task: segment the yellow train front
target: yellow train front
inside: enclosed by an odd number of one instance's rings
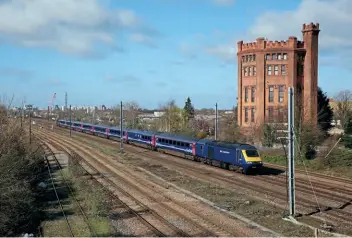
[[[201,139],[196,144],[196,156],[210,164],[213,161],[218,161],[221,165],[221,167],[231,169],[240,168],[245,174],[251,170],[257,170],[263,168],[263,162],[261,157],[256,147],[248,144],[230,143],[215,141],[207,139]]]

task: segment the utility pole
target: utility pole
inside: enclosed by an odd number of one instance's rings
[[[72,135],[72,123],[71,110],[71,104],[69,110],[70,126],[70,138]]]
[[[29,142],[31,145],[31,133],[32,135],[31,130],[31,124],[32,126],[31,117],[31,110],[29,110]]]
[[[67,120],[67,112],[68,106],[67,108],[68,96],[66,91],[65,94],[65,100],[64,115],[65,115],[64,119]]]
[[[218,107],[217,109],[218,106],[216,102],[215,109],[215,140],[217,140],[218,128]]]
[[[48,127],[49,130],[50,128],[50,118],[49,111],[50,109],[48,105],[47,113]]]
[[[294,148],[294,94],[294,88],[290,87],[288,91],[288,139],[289,137],[288,151],[289,183],[289,191],[290,215],[293,216],[295,215],[295,192],[294,163],[295,157]]]
[[[22,104],[21,113],[20,118],[21,116],[21,129],[23,125],[24,115],[24,100],[22,100]]]
[[[123,135],[124,137],[123,130],[123,105],[121,100],[120,109],[120,152],[123,153]]]

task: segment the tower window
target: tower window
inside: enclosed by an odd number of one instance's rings
[[[274,100],[274,87],[273,86],[269,86],[269,102],[273,102]]]
[[[282,54],[278,54],[278,60],[282,60]]]
[[[272,60],[277,60],[277,55],[278,54],[274,53],[272,55]]]
[[[253,68],[251,67],[249,67],[249,76],[252,76],[252,72]]]
[[[274,75],[278,75],[279,73],[279,69],[278,65],[274,65]]]
[[[242,62],[245,62],[245,56],[242,56]]]
[[[256,76],[256,66],[254,66],[253,69],[253,75]]]
[[[248,55],[245,56],[245,61],[248,62]]]
[[[256,59],[256,55],[254,53],[253,57],[253,61],[257,60]]]
[[[245,121],[247,124],[248,120],[248,107],[245,107]]]
[[[251,87],[251,102],[254,102],[255,100],[255,87]]]
[[[267,67],[267,73],[268,75],[272,75],[272,67],[273,66],[269,65]]]
[[[269,122],[272,122],[273,120],[273,107],[269,107],[268,110],[268,118]]]
[[[252,55],[249,55],[248,58],[249,61],[252,61]]]
[[[266,54],[266,60],[270,60],[270,54]]]
[[[255,120],[255,108],[251,108],[251,122],[254,122]]]
[[[248,102],[248,87],[245,87],[245,102]]]
[[[278,110],[278,118],[279,122],[284,122],[284,112],[283,108],[280,107]]]
[[[244,67],[244,76],[248,76],[248,67]]]
[[[287,74],[286,69],[286,65],[281,65],[281,73],[282,75],[286,75]]]
[[[284,99],[284,86],[280,85],[282,86],[279,86],[279,102],[282,103]]]
[[[284,53],[283,55],[283,59],[286,60],[287,60],[287,53]]]

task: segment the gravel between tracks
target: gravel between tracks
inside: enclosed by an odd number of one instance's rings
[[[190,232],[195,231],[191,234],[194,236],[213,235],[228,236],[254,236],[269,235],[252,227],[248,227],[248,225],[242,222],[232,219],[212,208],[203,204],[196,200],[179,193],[179,192],[172,189],[168,189],[150,181],[148,181],[144,174],[128,168],[112,160],[105,158],[104,163],[114,175],[119,177],[128,183],[129,188],[124,189],[132,189],[136,191],[135,186],[140,191],[144,190],[143,196],[144,195],[143,201],[146,203],[151,202],[148,206],[155,209],[163,205],[168,205],[164,212],[171,212],[176,214],[175,210],[180,212],[177,215],[187,219],[187,223],[192,224],[193,228]],[[85,156],[86,157],[89,155],[93,157],[97,160],[104,158],[99,152],[95,152],[92,148]],[[70,148],[78,152],[80,145],[76,142],[70,143]],[[212,234],[205,233],[198,229],[194,229],[196,225],[206,230],[210,230],[214,233]],[[134,196],[142,198],[142,196],[136,192]],[[114,168],[118,166],[118,170]],[[66,140],[66,145],[69,143]],[[83,155],[86,152],[82,152]]]
[[[196,181],[194,177],[185,176],[184,169],[179,167],[177,168],[175,164],[170,166],[169,162],[173,160],[178,161],[179,164],[186,164],[192,166],[192,162],[186,161],[155,153],[155,157],[163,157],[166,159],[163,161],[164,167],[154,164],[160,161],[150,161],[150,159],[146,159],[147,163],[140,160],[140,158],[145,157],[142,152],[138,159],[134,156],[126,155],[128,158],[123,159],[119,162],[134,166],[138,165],[143,166],[154,173],[160,176],[168,179],[175,184],[179,184],[183,187],[196,192],[198,194],[218,203],[221,206],[229,210],[235,210],[260,223],[272,227],[276,227],[277,224],[281,224],[279,230],[288,235],[311,235],[310,231],[306,230],[298,231],[291,231],[291,224],[286,227],[285,222],[279,221],[283,211],[279,207],[271,206],[268,210],[268,205],[259,200],[250,198],[253,196],[247,196],[248,192],[239,191],[237,186],[236,191],[222,186],[215,186],[203,181]],[[99,148],[101,152],[108,154],[115,154],[119,148],[111,144],[111,141],[106,140],[79,133],[75,139],[84,142],[88,145]],[[204,166],[209,173],[208,177],[210,178],[212,172],[221,173],[226,177],[227,173],[231,173],[207,166]],[[258,183],[259,178],[248,178],[248,180],[252,180],[253,183]],[[343,223],[337,225],[339,229],[344,231]],[[236,179],[242,175],[235,174],[231,178]],[[134,149],[134,152],[141,152],[146,150],[140,149]],[[99,141],[99,144],[92,142],[93,141]],[[126,144],[125,148],[131,149]],[[263,199],[263,194],[259,194]],[[101,144],[104,140],[104,146]],[[203,172],[203,176],[207,175]],[[198,162],[196,166],[199,166]],[[267,199],[271,199],[269,196]],[[86,136],[87,140],[84,139]],[[279,187],[277,188],[279,192]]]

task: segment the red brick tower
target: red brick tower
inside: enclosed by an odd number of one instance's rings
[[[318,22],[317,24],[310,23],[309,25],[303,24],[302,32],[303,34],[304,47],[306,50],[304,62],[303,97],[303,112],[304,120],[313,123],[317,123],[317,98],[318,76],[318,36],[320,31]]]
[[[318,74],[318,44],[319,24],[312,23],[308,25],[304,24],[302,31],[304,41],[299,41],[296,37],[291,36],[285,41],[269,41],[263,38],[257,38],[255,42],[247,43],[240,41],[237,43],[238,69],[238,125],[245,128],[251,128],[267,123],[278,123],[287,122],[287,97],[288,87],[295,87],[296,99],[303,108],[303,118],[307,121],[317,123],[317,96]],[[300,95],[297,93],[300,87],[302,90]]]

